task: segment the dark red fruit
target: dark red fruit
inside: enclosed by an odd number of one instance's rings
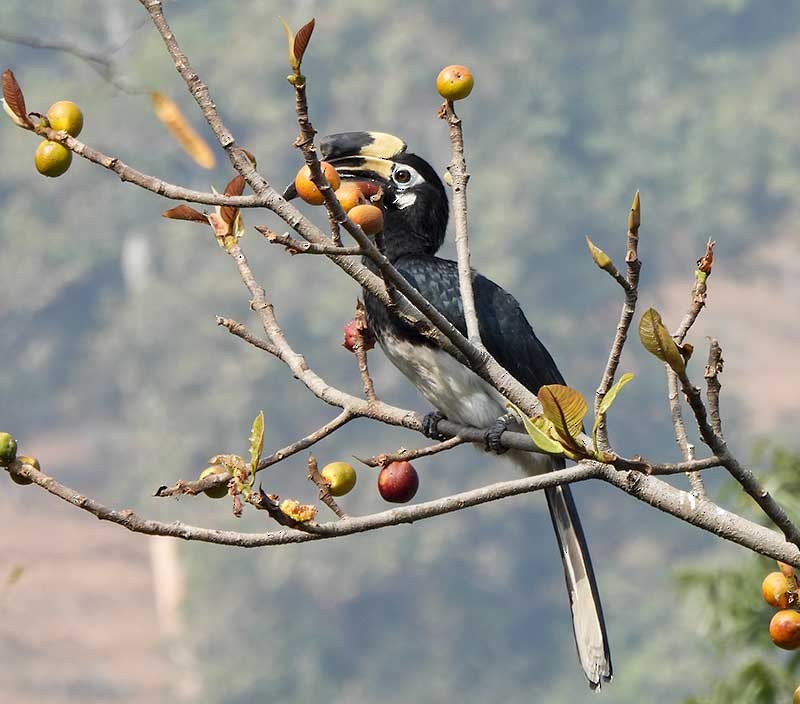
[[[404,503],[409,501],[416,495],[419,485],[419,477],[413,466],[408,461],[395,461],[383,467],[378,478],[378,488],[383,500],[394,503]]]
[[[349,351],[354,352],[354,348],[359,336],[358,320],[354,319],[343,326],[344,334],[344,339],[343,346]],[[360,331],[363,340],[364,350],[368,351],[374,348],[375,342],[374,336],[369,328],[365,328]]]

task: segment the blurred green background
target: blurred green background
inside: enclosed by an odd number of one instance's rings
[[[396,133],[443,172],[450,149],[433,82],[441,66],[460,62],[473,68],[477,87],[460,106],[467,143],[473,265],[516,294],[569,382],[589,397],[598,383],[619,313],[619,287],[594,267],[584,247],[586,233],[622,265],[626,215],[636,188],[642,195],[640,310],[654,305],[673,328],[687,307],[695,263],[709,235],[719,242],[708,306],[688,339],[697,346],[692,375],[700,380],[708,334],[719,338],[724,350],[723,421],[734,449],[748,459],[758,437],[797,450],[800,239],[799,4],[788,0],[567,1],[301,2],[174,0],[163,5],[174,30],[238,141],[257,155],[261,172],[278,187],[289,181],[300,164],[280,13],[295,28],[314,15],[318,24],[305,63],[313,122],[320,133],[369,128]],[[0,596],[0,685],[6,702],[310,702],[594,702],[577,665],[561,568],[543,499],[526,496],[411,526],[311,545],[248,551],[135,537],[0,476],[0,576],[25,570]],[[233,519],[227,501],[153,499],[157,485],[195,476],[213,453],[245,451],[250,421],[262,407],[267,415],[267,452],[310,432],[336,414],[305,391],[278,362],[224,333],[213,320],[219,314],[256,324],[234,267],[205,229],[159,217],[171,204],[79,159],[62,179],[44,179],[32,167],[37,139],[0,120],[0,424],[56,478],[109,504],[132,507],[148,516],[253,532],[273,528],[262,514]],[[675,570],[738,569],[751,558],[743,552],[598,484],[576,486],[603,598],[616,676],[604,697],[607,702],[684,701],[730,679],[735,662],[709,645],[708,601],[675,591]],[[73,99],[85,110],[83,141],[146,172],[193,189],[222,188],[233,173],[220,149],[213,173],[196,168],[154,117],[146,92],[159,89],[177,101],[198,130],[214,142],[143,10],[135,0],[66,0],[50,6],[11,0],[0,5],[2,32],[97,50],[111,61],[123,93],[75,55],[0,41],[0,68],[13,67],[31,109],[44,112],[54,100]],[[267,212],[247,212],[244,247],[294,345],[333,385],[360,389],[353,358],[341,348],[341,325],[351,318],[358,288],[320,257],[292,257],[262,241],[251,225],[285,226]],[[637,375],[613,408],[611,439],[621,452],[675,461],[662,369],[632,338],[620,369]],[[420,501],[515,476],[511,466],[469,447],[419,462]],[[314,449],[322,463],[422,444],[422,437],[358,420]],[[379,395],[424,413],[427,406],[377,351],[370,356]],[[301,454],[263,475],[267,491],[312,500]],[[361,469],[358,488],[341,503],[353,515],[384,509],[370,470]],[[766,628],[771,612],[757,600],[761,571],[754,570],[751,603]],[[782,654],[771,648],[763,652],[781,668]]]

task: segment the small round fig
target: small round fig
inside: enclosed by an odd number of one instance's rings
[[[377,234],[383,230],[383,211],[378,207],[371,204],[364,204],[353,207],[348,213],[351,220],[360,226],[364,233],[370,236]]]
[[[355,345],[358,340],[359,334],[358,323],[355,318],[343,326],[344,336],[343,346],[350,352],[355,352]],[[361,337],[363,342],[364,350],[368,351],[374,348],[375,342],[374,334],[368,328],[361,331]]]
[[[62,100],[51,105],[47,112],[47,117],[51,127],[56,130],[63,130],[75,138],[81,132],[84,120],[82,112],[76,104],[70,101]]]
[[[4,432],[0,432],[0,466],[4,467],[9,465],[15,460],[17,451],[17,443],[15,439],[11,434]]]
[[[341,184],[339,188],[335,191],[335,194],[346,214],[353,208],[358,205],[366,203],[366,199],[360,187],[355,182],[346,182]]]
[[[474,78],[472,73],[467,67],[459,65],[451,65],[444,68],[439,74],[436,81],[436,86],[440,95],[447,100],[453,101],[465,98],[471,93],[474,85]]]
[[[384,500],[394,503],[405,503],[411,500],[417,492],[419,485],[419,477],[413,466],[408,461],[394,461],[382,468],[378,478],[378,490]]]
[[[322,470],[321,475],[328,484],[329,491],[334,497],[343,496],[350,492],[356,484],[357,478],[355,470],[350,464],[343,462],[333,462],[325,466]]]
[[[794,692],[793,697],[793,704],[800,704],[800,686],[798,686]]]
[[[776,613],[771,620],[769,627],[769,634],[774,644],[783,649],[792,650],[797,649],[800,645],[800,613],[793,610],[781,610]]]
[[[789,583],[787,577],[780,572],[772,572],[766,576],[762,583],[762,595],[765,601],[770,605],[779,609],[785,609],[789,604]]]
[[[299,196],[307,203],[311,205],[322,205],[324,202],[324,198],[321,192],[314,183],[310,180],[310,170],[308,166],[304,166],[298,172],[295,179],[295,187]],[[331,188],[335,191],[340,187],[340,178],[337,171],[330,163],[324,162],[319,162],[322,170]]]
[[[72,152],[61,144],[56,142],[45,140],[40,143],[36,150],[34,161],[37,171],[41,174],[48,177],[57,177],[63,175],[70,167],[72,160]]]
[[[16,460],[17,464],[21,465],[24,464],[32,466],[38,471],[41,469],[37,458],[28,456],[17,456]],[[12,480],[19,485],[26,486],[32,483],[31,479],[11,471],[10,476]]]
[[[203,493],[210,498],[215,499],[224,498],[228,493],[228,488],[227,483],[204,490]],[[227,471],[225,467],[221,465],[213,465],[203,470],[199,476],[197,481],[204,479],[213,474],[227,474]]]

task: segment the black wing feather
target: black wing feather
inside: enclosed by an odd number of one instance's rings
[[[534,394],[544,384],[563,384],[564,380],[549,352],[537,337],[515,298],[489,279],[473,272],[473,288],[481,338],[487,350],[508,372]],[[466,325],[458,282],[458,271],[456,262],[429,256],[405,256],[396,261],[395,266],[412,285],[424,296],[461,332],[466,335]]]

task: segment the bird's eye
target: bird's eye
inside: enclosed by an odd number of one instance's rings
[[[410,171],[406,169],[399,169],[393,174],[393,178],[396,183],[402,185],[408,184],[412,180],[412,175]]]

